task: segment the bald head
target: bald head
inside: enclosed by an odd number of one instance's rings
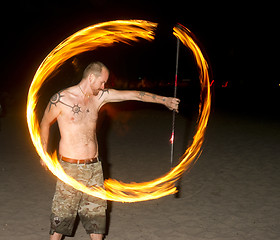
[[[84,71],[83,76],[84,80],[85,79],[91,74],[95,75],[96,77],[100,77],[102,73],[102,71],[103,69],[107,71],[109,74],[109,70],[108,69],[103,63],[96,61],[97,62],[93,62],[88,65]]]

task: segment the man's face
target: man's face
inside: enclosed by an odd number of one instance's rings
[[[100,91],[104,89],[109,76],[109,72],[104,68],[102,68],[101,76],[97,77],[93,75],[93,80],[91,86],[92,91],[94,95],[97,95],[99,92]]]

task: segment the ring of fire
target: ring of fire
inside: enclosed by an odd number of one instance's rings
[[[200,49],[193,38],[193,34],[185,27],[181,25],[176,25],[173,29],[173,34],[187,47],[192,51],[198,68],[201,87],[199,110],[195,135],[192,143],[181,157],[179,163],[166,174],[158,178],[148,182],[138,183],[125,183],[112,179],[106,179],[104,183],[104,188],[98,187],[87,187],[66,174],[60,164],[55,153],[51,156],[43,150],[40,135],[39,125],[35,110],[38,100],[38,92],[44,82],[50,74],[58,69],[65,61],[74,56],[83,52],[90,51],[102,46],[109,46],[115,43],[122,42],[128,44],[139,40],[139,38],[151,41],[154,39],[154,35],[157,23],[140,20],[119,20],[106,22],[90,26],[77,32],[66,39],[50,52],[40,65],[35,74],[29,90],[27,102],[27,122],[32,141],[40,157],[44,161],[51,172],[61,180],[79,190],[96,197],[113,201],[124,202],[136,202],[150,200],[176,193],[175,183],[185,171],[189,170],[197,160],[200,153],[209,116],[211,102],[208,65]]]

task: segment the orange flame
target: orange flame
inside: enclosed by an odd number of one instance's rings
[[[141,38],[150,41],[154,39],[154,34],[157,24],[152,22],[137,20],[118,20],[97,24],[79,31],[69,37],[57,46],[44,60],[39,67],[34,77],[29,90],[27,104],[27,122],[31,137],[36,150],[51,172],[61,180],[75,188],[88,194],[103,199],[121,202],[136,202],[150,200],[176,193],[175,182],[179,179],[183,172],[187,171],[194,164],[198,157],[203,140],[210,112],[210,89],[207,63],[198,46],[192,38],[189,30],[182,26],[173,28],[175,36],[180,39],[183,44],[191,49],[193,53],[199,69],[200,73],[199,77],[202,88],[201,93],[200,113],[198,117],[197,131],[194,137],[191,145],[180,159],[180,163],[163,176],[157,179],[148,182],[138,183],[125,183],[112,179],[105,179],[104,188],[98,187],[93,187],[89,188],[80,183],[66,174],[58,161],[56,153],[51,156],[43,150],[40,135],[39,124],[35,112],[38,99],[38,92],[46,78],[68,59],[76,55],[86,51],[93,50],[101,46],[108,46],[119,41],[128,44]]]

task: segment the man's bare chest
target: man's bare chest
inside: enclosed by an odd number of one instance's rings
[[[63,95],[63,93],[56,93],[51,100],[51,104],[56,105],[60,105],[61,112],[60,117],[61,118],[57,120],[75,123],[94,122],[97,120],[98,115],[99,105],[97,101],[96,102],[94,98],[83,99],[75,98],[70,98]]]
[[[62,112],[61,114],[64,119],[70,121],[74,123],[92,123],[96,121],[98,116],[98,107],[93,104],[85,104],[77,102],[70,107],[65,106],[62,108]]]

